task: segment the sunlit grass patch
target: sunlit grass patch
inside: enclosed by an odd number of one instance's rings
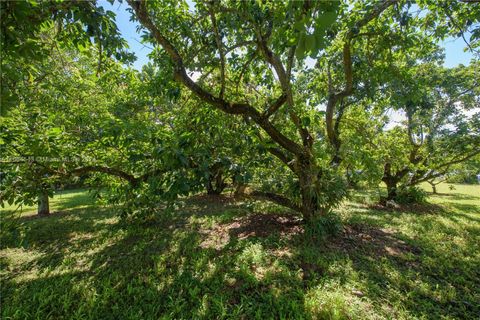
[[[92,206],[95,204],[95,200],[91,194],[85,189],[75,189],[73,190],[65,190],[55,191],[53,197],[49,199],[50,205],[50,209],[52,213],[65,211],[65,210],[73,208],[87,208]],[[14,211],[24,216],[31,216],[36,214],[37,206],[21,206],[11,205],[4,203],[5,208],[0,208],[0,212],[1,214],[10,212]]]
[[[349,290],[343,287],[340,284],[336,283],[335,284],[321,285],[311,289],[306,293],[305,302],[305,307],[312,316],[313,319],[381,319],[381,317],[375,313],[368,298],[362,298],[363,294],[362,292],[354,290]]]

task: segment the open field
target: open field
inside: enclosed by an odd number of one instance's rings
[[[224,318],[265,319],[273,318],[356,319],[478,319],[480,312],[480,186],[455,185],[455,190],[450,190],[447,185],[439,185],[439,195],[430,196],[430,205],[401,211],[383,210],[371,205],[369,198],[375,193],[356,193],[349,202],[337,210],[342,222],[341,232],[324,239],[322,230],[336,227],[328,225],[305,231],[298,218],[291,214],[263,204],[237,201],[229,197],[213,197],[199,196],[188,199],[183,207],[165,217],[120,221],[113,209],[95,206],[85,191],[64,193],[51,201],[52,211],[58,211],[49,217],[37,218],[28,207],[15,222],[2,214],[2,240],[0,253],[2,296],[2,319],[170,319]]]

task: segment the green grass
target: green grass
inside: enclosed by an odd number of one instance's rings
[[[442,184],[438,189],[441,194],[430,197],[431,205],[416,212],[377,210],[366,200],[372,193],[358,193],[355,199],[337,210],[345,227],[341,233],[325,240],[307,238],[302,234],[303,228],[293,216],[263,204],[235,202],[227,198],[195,197],[186,201],[184,207],[168,216],[134,221],[120,221],[112,209],[95,206],[81,207],[90,203],[80,192],[69,205],[57,199],[52,200],[59,213],[40,218],[25,214],[16,221],[16,237],[2,229],[2,245],[0,250],[2,319],[198,319],[203,318],[260,319],[478,319],[480,312],[480,186],[455,186],[455,191]]]
[[[91,206],[95,203],[93,198],[90,193],[88,193],[86,189],[75,189],[71,190],[54,191],[54,197],[49,199],[50,207],[51,212],[55,212],[62,211],[67,209],[76,208],[83,208]],[[30,215],[37,210],[37,206],[23,206],[19,207],[15,205],[9,205],[5,203],[5,208],[0,208],[0,212],[6,213],[15,212],[21,213],[23,215]]]

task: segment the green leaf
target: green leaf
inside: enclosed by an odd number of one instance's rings
[[[310,125],[311,121],[309,117],[307,116],[306,116],[302,118],[302,124],[304,127],[308,127]]]
[[[306,35],[302,33],[299,38],[298,43],[295,54],[298,60],[303,60],[305,55],[306,41],[305,36]]]
[[[50,128],[47,133],[49,135],[59,135],[62,131],[62,129],[58,127],[52,127],[54,128]]]
[[[313,35],[306,35],[305,40],[305,50],[306,52],[310,52],[314,50],[315,50],[315,36]]]
[[[315,22],[316,24],[315,29],[319,29],[324,31],[330,27],[335,21],[337,17],[337,12],[332,11],[328,11],[318,16]]]

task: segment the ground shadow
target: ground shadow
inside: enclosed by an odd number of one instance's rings
[[[442,198],[446,198],[450,200],[480,200],[480,197],[478,196],[469,195],[460,193],[438,193],[440,192],[435,193],[429,192],[428,194],[431,196]]]

